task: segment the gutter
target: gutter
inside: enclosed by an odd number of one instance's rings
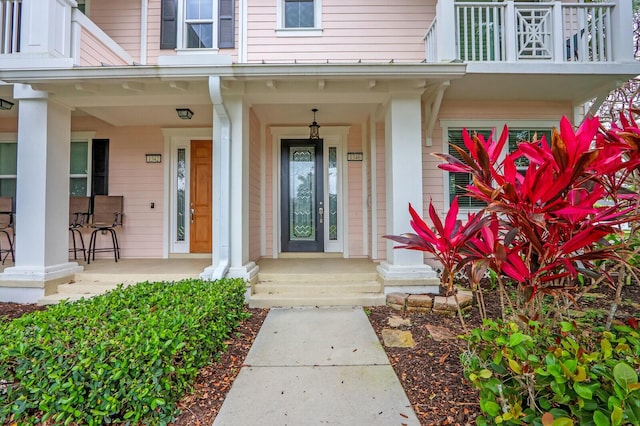
[[[214,208],[213,221],[213,241],[218,243],[213,245],[213,264],[205,269],[199,276],[203,279],[214,280],[224,278],[230,268],[230,249],[231,187],[231,157],[230,153],[231,131],[231,121],[221,93],[221,78],[217,76],[209,76],[209,94],[214,108],[213,167],[213,204]]]

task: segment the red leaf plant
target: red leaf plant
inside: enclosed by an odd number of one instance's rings
[[[544,295],[563,296],[572,301],[578,292],[578,276],[599,277],[606,273],[602,260],[625,261],[620,251],[621,247],[609,244],[603,237],[620,232],[621,226],[638,219],[636,193],[624,190],[624,181],[640,164],[640,130],[632,119],[621,120],[622,124],[607,131],[601,128],[598,118],[588,118],[575,130],[564,116],[558,129],[553,129],[550,143],[543,137],[520,143],[515,151],[505,156],[501,155],[508,137],[506,125],[498,141],[463,131],[464,148],[452,145],[460,157],[447,154],[433,154],[446,161],[438,167],[449,172],[469,173],[472,181],[465,189],[468,195],[484,203],[485,207],[469,216],[466,224],[456,219],[458,214],[457,198],[453,200],[443,226],[431,203],[428,212],[434,228],[430,229],[411,206],[412,226],[416,233],[385,237],[400,243],[399,248],[422,250],[433,254],[443,265],[443,282],[450,289],[453,284],[453,275],[467,266],[472,284],[477,284],[488,268],[494,270],[499,277],[505,277],[518,284],[518,314],[527,318],[537,318],[542,312],[541,300]],[[524,172],[515,167],[524,159],[529,163]]]

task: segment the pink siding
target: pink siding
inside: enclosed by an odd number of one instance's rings
[[[363,231],[362,227],[363,221],[362,205],[363,187],[362,172],[363,162],[347,162],[348,174],[348,192],[344,201],[347,208],[346,214],[348,215],[348,229],[349,257],[361,257],[366,254],[365,248],[363,246]],[[362,125],[352,125],[349,130],[347,152],[362,152]]]
[[[81,32],[80,63],[81,66],[101,66],[103,63],[111,65],[127,65],[127,61],[122,58],[98,39],[85,28],[82,28]]]
[[[98,120],[87,118],[73,119],[72,131],[96,131],[95,139],[109,139],[109,195],[124,195],[124,227],[117,230],[123,258],[160,258],[163,254],[163,229],[164,191],[163,183],[165,158],[161,164],[146,164],[145,153],[163,152],[163,138],[160,128],[144,127],[112,127]],[[155,209],[150,208],[150,202],[155,202]]]
[[[17,127],[18,123],[17,121],[17,117],[14,117],[10,118],[4,118],[0,119],[0,132],[13,132],[17,133]]]
[[[248,33],[248,62],[291,62],[295,59],[299,61],[356,61],[360,59],[364,61],[422,61],[425,57],[423,36],[435,15],[435,1],[411,0],[399,0],[392,2],[384,0],[323,0],[322,21],[322,32],[320,36],[307,37],[295,36],[283,36],[276,33],[277,23],[276,8],[274,0],[257,0],[249,3]]]
[[[140,38],[141,6],[139,2],[128,0],[111,0],[109,1],[95,1],[91,2],[90,19],[94,22],[117,43],[133,57],[136,61],[140,61]]]
[[[375,190],[377,193],[377,205],[373,207],[377,209],[377,221],[378,241],[376,241],[378,249],[377,253],[373,253],[374,260],[386,259],[386,241],[380,237],[386,234],[386,189],[385,156],[385,131],[383,123],[377,123],[376,130],[376,157],[374,167],[376,167],[376,174]]]
[[[255,113],[251,109],[249,127],[249,219],[249,260],[256,260],[260,258],[261,252],[261,169],[261,140],[260,123]]]

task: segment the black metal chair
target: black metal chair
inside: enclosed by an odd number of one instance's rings
[[[84,196],[71,196],[69,200],[69,227],[73,248],[69,248],[69,253],[73,253],[74,256],[74,260],[77,260],[77,252],[82,252],[84,261],[87,261],[87,252],[85,246],[82,230],[88,222],[90,209],[90,197]],[[76,238],[79,240],[80,248],[76,242]]]
[[[119,245],[115,228],[123,225],[123,196],[117,196],[95,195],[93,201],[93,205],[89,227],[93,229],[91,234],[87,257],[87,263],[95,259],[95,252],[113,252],[116,263],[120,257]],[[112,247],[96,248],[97,238],[98,233],[103,234],[110,234],[112,242]]]
[[[11,255],[12,261],[15,262],[14,245],[15,232],[14,225],[13,198],[11,197],[0,197],[0,233],[4,234],[8,243],[8,248],[3,249],[0,242],[0,259],[3,265],[8,256]],[[2,253],[6,253],[3,258]]]

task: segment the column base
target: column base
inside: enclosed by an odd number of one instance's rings
[[[213,265],[206,267],[204,271],[200,274],[200,278],[206,280],[217,280],[225,277],[232,278],[241,278],[247,281],[247,286],[244,299],[248,301],[252,291],[252,287],[257,281],[259,268],[255,262],[251,261],[241,267],[232,267],[226,268],[213,266]]]
[[[430,266],[422,264],[410,265],[394,265],[387,262],[382,262],[377,268],[378,276],[378,280],[383,286],[385,295],[391,293],[405,293],[412,294],[439,293],[440,280],[434,270]]]
[[[4,301],[20,303],[35,303],[43,297],[57,292],[57,286],[68,282],[73,279],[76,273],[82,271],[83,267],[74,262],[63,263],[63,264],[48,266],[41,268],[25,266],[15,266],[6,268],[3,273],[0,273],[0,300]]]

